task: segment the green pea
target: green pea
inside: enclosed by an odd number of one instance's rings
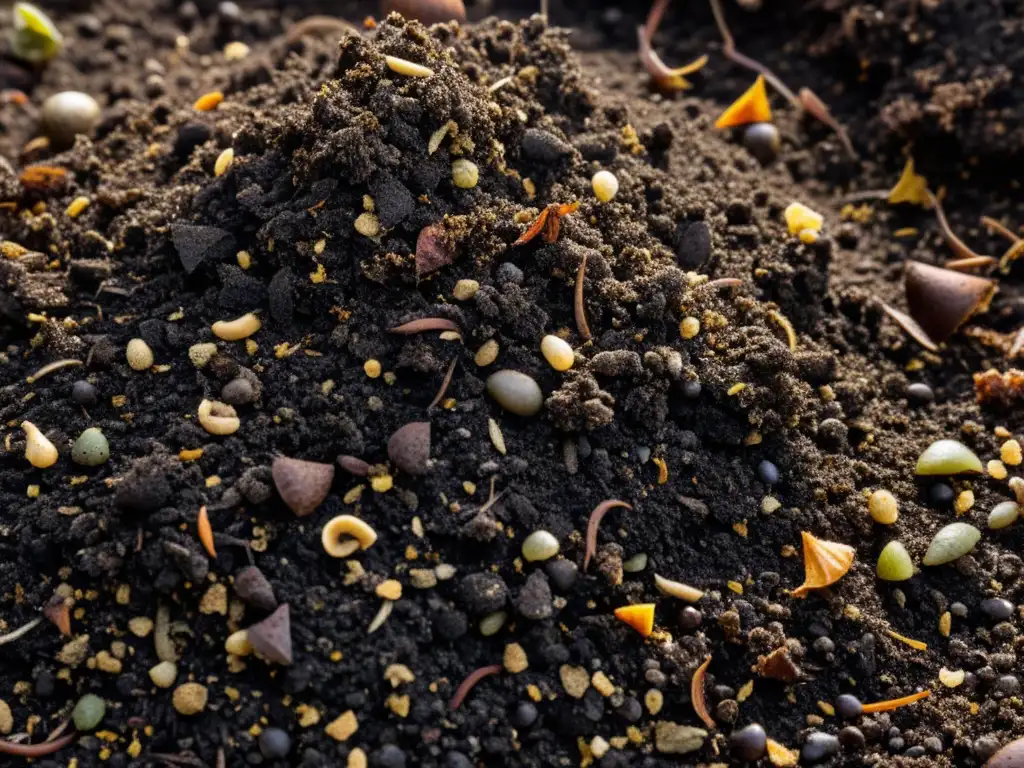
[[[892,541],[887,544],[880,554],[877,565],[877,574],[880,579],[888,581],[902,581],[912,578],[914,571],[913,564],[909,554],[903,544],[898,541]]]
[[[915,473],[919,475],[933,476],[940,475],[945,476],[966,473],[983,473],[983,466],[981,460],[966,446],[958,441],[946,439],[933,442],[920,456],[917,463]]]
[[[72,448],[72,460],[77,464],[93,467],[104,464],[109,458],[110,452],[108,440],[99,428],[93,427],[85,430],[75,442]]]
[[[15,57],[34,64],[44,63],[55,57],[61,50],[63,46],[62,36],[50,18],[38,8],[28,3],[19,2],[14,4],[12,11],[13,27],[10,33],[11,50]]]
[[[951,562],[968,553],[972,550],[980,539],[981,533],[977,528],[967,523],[958,522],[950,524],[939,530],[933,539],[922,561],[924,565],[934,566]]]
[[[72,718],[76,728],[80,731],[92,731],[99,725],[105,714],[106,705],[104,700],[98,696],[90,693],[82,696],[76,704],[72,713]]]

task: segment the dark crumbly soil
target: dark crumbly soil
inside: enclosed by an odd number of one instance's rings
[[[0,235],[46,257],[2,261],[4,454],[0,460],[4,617],[11,629],[35,616],[61,583],[76,590],[73,632],[86,649],[74,660],[50,623],[5,648],[0,687],[19,731],[50,732],[85,691],[108,700],[102,734],[84,737],[44,765],[146,764],[148,754],[192,754],[211,766],[222,748],[229,767],[265,763],[254,740],[261,727],[285,728],[294,741],[282,765],[341,765],[359,748],[377,765],[439,765],[577,765],[595,735],[614,744],[599,765],[707,764],[729,760],[722,734],[757,721],[779,742],[797,749],[812,729],[837,733],[843,725],[818,706],[848,691],[869,702],[932,688],[930,700],[858,722],[867,746],[841,752],[830,764],[974,766],[1024,730],[1014,684],[1021,613],[997,624],[979,609],[986,596],[1024,603],[1021,525],[990,533],[986,512],[1009,496],[1005,480],[955,481],[977,499],[963,518],[986,531],[974,553],[895,586],[875,579],[874,561],[887,540],[901,539],[918,563],[934,532],[953,519],[912,475],[917,454],[935,438],[961,438],[985,460],[999,457],[998,425],[1020,435],[1021,414],[980,409],[970,374],[1008,363],[968,329],[936,355],[924,354],[881,315],[878,298],[900,304],[902,260],[944,261],[947,253],[927,212],[879,207],[861,221],[842,221],[843,194],[893,184],[907,139],[932,186],[944,186],[954,229],[986,253],[1005,246],[977,229],[979,213],[1024,224],[1013,168],[1020,168],[1020,51],[1001,53],[1021,19],[1019,4],[884,3],[785,4],[791,13],[728,9],[741,48],[829,98],[866,160],[851,164],[832,137],[778,105],[784,158],[767,170],[710,123],[751,77],[717,55],[685,96],[653,95],[631,52],[640,9],[553,9],[582,52],[538,18],[433,29],[391,20],[367,38],[287,40],[280,32],[307,11],[256,8],[234,23],[207,11],[108,2],[54,10],[70,50],[38,76],[0,64],[32,103],[0,106],[0,149],[13,168],[42,161],[70,172],[60,189],[29,193],[0,165],[0,196],[20,209],[0,212]],[[311,517],[296,519],[272,490],[269,468],[275,453],[331,463],[339,453],[385,463],[387,438],[403,423],[431,420],[433,467],[421,478],[396,472],[393,490],[347,495],[362,481],[338,470],[331,495]],[[240,671],[223,652],[226,636],[265,617],[232,596],[226,616],[199,606],[248,563],[245,549],[222,541],[209,562],[195,536],[196,511],[205,503],[215,531],[243,540],[291,614],[295,662],[285,669],[248,657]],[[106,107],[95,137],[61,154],[21,155],[44,97],[72,86],[93,92]],[[184,718],[146,674],[157,661],[153,640],[128,631],[132,617],[152,617],[167,605],[182,649],[178,677],[209,687],[207,711]],[[603,521],[597,565],[566,589],[518,556],[526,534],[543,527],[560,539],[563,557],[580,565],[589,510],[606,497],[630,501]],[[836,586],[796,601],[786,592],[801,582],[800,531],[857,546],[856,565]],[[709,653],[708,702],[720,726],[697,753],[666,757],[653,740],[657,721],[699,726],[688,695],[691,675]],[[708,11],[673,10],[657,43],[670,63],[721,48]],[[221,439],[196,424],[197,404],[240,375],[258,383],[259,399],[239,409],[241,430]],[[484,392],[485,377],[502,367],[533,375],[548,398],[538,417],[504,414]],[[363,516],[380,535],[355,568],[322,552],[321,525],[343,511]],[[458,242],[455,263],[418,282],[413,258],[418,231],[442,218]],[[255,345],[217,341],[218,355],[200,371],[188,359],[191,345],[212,340],[211,322],[261,310]],[[579,200],[556,244],[511,245],[543,205]],[[512,641],[526,649],[528,670],[485,679],[453,713],[448,699],[470,670],[499,662]],[[653,572],[706,589],[699,631],[681,624],[680,603],[655,592]],[[825,237],[807,246],[787,234],[780,212],[796,199],[826,214]],[[1010,334],[1021,321],[1016,270],[976,326]],[[100,426],[111,442],[111,461],[94,470],[71,464],[69,445],[85,427]],[[21,421],[40,426],[61,451],[60,463],[43,471],[26,465]],[[616,606],[655,601],[662,633],[646,642],[611,616]],[[563,664],[604,672],[618,690],[570,698],[559,679]],[[388,334],[390,327],[424,316],[452,318],[465,342]],[[554,373],[538,352],[540,337],[564,329],[579,356],[570,373]],[[803,675],[790,685],[751,672],[758,657],[786,644]],[[866,516],[865,490],[888,488],[900,499],[900,521],[884,530]],[[367,636],[384,578],[401,580],[405,593],[380,631]],[[585,256],[589,344],[576,333],[571,300],[578,266]],[[161,369],[139,374],[125,364],[124,347],[135,336],[150,343]],[[595,202],[589,180],[600,167],[614,170],[622,189],[610,205]],[[459,154],[480,165],[479,187],[454,188],[449,164]],[[405,79],[385,67],[385,54],[429,64],[433,78]],[[946,102],[941,83],[962,83],[975,100],[958,101],[951,122],[927,105]],[[386,231],[372,240],[353,229],[368,194]],[[84,376],[100,390],[100,403],[85,410],[70,401],[71,383]],[[454,565],[455,578],[418,590],[409,571]],[[487,604],[471,574],[500,576],[509,596]],[[499,635],[482,637],[479,611],[503,608],[510,618]],[[351,709],[360,728],[341,744],[324,727]],[[71,356],[86,362],[27,384],[26,377],[47,362]],[[904,394],[909,381],[929,383],[936,403],[912,408]],[[742,279],[741,289],[703,289],[686,272]],[[190,104],[214,87],[227,94],[217,111],[197,114]],[[253,46],[245,60],[226,63],[219,47],[236,38]],[[762,458],[779,465],[782,481],[769,490],[755,471]],[[452,359],[459,361],[442,407],[427,411]],[[473,354],[488,339],[501,346],[496,363],[479,369]],[[548,132],[547,154],[523,151],[526,129]],[[956,691],[937,682],[940,667],[972,673]],[[393,690],[383,671],[404,663],[416,679]],[[956,601],[968,608],[943,638],[938,619]],[[791,353],[772,310],[792,321],[800,342]],[[459,128],[428,155],[428,137],[449,119]],[[217,228],[204,251],[187,245],[194,226]],[[678,322],[688,314],[703,321],[697,338],[681,340]],[[647,568],[615,578],[619,562],[644,552]],[[213,164],[226,147],[236,152],[232,170],[214,179]],[[460,278],[482,285],[469,302],[451,298]],[[127,646],[120,673],[103,671],[107,654]],[[886,628],[928,643],[920,652],[886,636]],[[488,439],[488,418],[501,425],[507,456]],[[80,194],[93,202],[74,220],[63,211]],[[640,704],[657,687],[665,705],[654,715]],[[526,725],[517,709],[534,695],[538,717]],[[378,359],[387,375],[368,379],[366,360]],[[502,498],[481,514],[491,480]],[[695,247],[702,226],[710,233],[710,255]],[[736,691],[753,679],[753,693],[736,707]],[[775,513],[761,512],[766,494],[782,502]],[[897,240],[892,231],[913,225],[920,235]],[[950,60],[936,81],[919,74]],[[175,559],[168,543],[194,553]]]

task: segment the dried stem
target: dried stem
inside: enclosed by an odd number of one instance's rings
[[[27,634],[42,622],[44,617],[40,616],[31,620],[25,624],[9,633],[0,637],[0,646],[7,644],[16,640]]]
[[[77,737],[76,732],[55,740],[33,745],[24,745],[5,740],[0,740],[0,753],[32,758],[39,757],[55,753],[72,743]]]
[[[428,406],[428,411],[431,410],[440,403],[446,392],[450,384],[458,359],[456,356],[451,362],[447,370],[440,388],[434,398]]]
[[[863,706],[863,713],[868,714],[893,710],[907,705],[928,697],[932,694],[930,690],[926,690],[918,693],[896,699],[867,704]]]
[[[714,729],[717,725],[709,714],[706,703],[705,686],[706,672],[712,660],[711,655],[708,655],[700,666],[696,670],[691,680],[691,701],[694,709],[699,717],[709,729]]]
[[[974,259],[987,258],[975,252],[962,241],[952,230],[945,215],[943,207],[938,197],[927,189],[928,198],[935,210],[941,234],[960,259]]]
[[[589,340],[592,336],[587,322],[584,303],[584,281],[587,262],[587,255],[585,252],[577,272],[575,288],[574,307],[575,319],[578,331],[584,340]]]
[[[981,224],[991,231],[999,234],[1014,243],[1020,242],[1022,238],[1006,227],[1000,222],[988,216],[981,216]]]
[[[583,570],[586,570],[597,548],[597,535],[600,524],[607,512],[614,508],[620,507],[632,510],[632,506],[625,502],[613,499],[603,501],[595,507],[590,516],[588,523],[585,540],[585,548]]]
[[[49,374],[67,367],[82,365],[82,361],[77,359],[64,359],[48,363],[26,378],[27,383],[32,384]]]
[[[471,672],[457,688],[450,702],[450,706],[452,710],[458,709],[462,702],[470,691],[479,681],[488,676],[499,674],[502,670],[502,666],[498,664],[483,667]]]

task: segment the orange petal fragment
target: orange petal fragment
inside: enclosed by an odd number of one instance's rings
[[[765,83],[764,75],[759,75],[754,84],[730,106],[725,110],[715,123],[715,128],[724,128],[733,127],[760,122],[768,122],[772,121],[772,116]]]
[[[526,231],[515,241],[513,245],[520,245],[528,243],[536,237],[546,226],[549,213],[549,209],[545,207]]]
[[[787,748],[783,745],[771,739],[767,739],[767,753],[770,763],[777,768],[792,768],[798,765],[799,756],[799,752]]]
[[[885,630],[886,634],[890,637],[903,643],[916,650],[924,651],[928,648],[927,643],[904,636],[892,630]]]
[[[821,540],[806,531],[801,531],[805,570],[805,582],[791,593],[793,597],[804,598],[809,590],[825,587],[834,583],[847,573],[852,566],[856,551],[849,545]]]
[[[217,556],[215,548],[212,527],[208,515],[206,505],[201,507],[198,515],[197,526],[198,537],[209,555],[215,559]]]
[[[210,111],[216,108],[224,99],[224,94],[219,91],[213,91],[203,95],[194,103],[193,108],[198,111]]]
[[[637,604],[617,608],[614,612],[616,618],[635,629],[642,636],[646,638],[652,633],[654,625],[655,604]]]
[[[896,699],[888,700],[864,705],[862,710],[864,714],[868,714],[893,710],[911,704],[915,702],[929,697],[931,694],[931,690],[925,690],[918,693]]]
[[[706,673],[712,659],[711,655],[708,655],[703,662],[697,669],[692,677],[690,689],[692,706],[699,717],[709,729],[714,729],[717,725],[708,712],[706,703],[705,686]]]
[[[890,192],[887,199],[890,204],[909,203],[928,207],[929,199],[927,188],[927,180],[914,172],[914,162],[912,158],[908,158],[900,179]]]

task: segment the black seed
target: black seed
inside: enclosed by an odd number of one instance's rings
[[[681,235],[676,250],[677,262],[682,269],[695,270],[705,264],[711,255],[712,245],[710,230],[706,222],[698,221],[687,225],[681,222],[680,227],[685,227]]]
[[[274,759],[283,758],[290,752],[292,741],[287,732],[279,728],[268,728],[261,733],[258,738],[258,744],[262,755],[268,759]]]
[[[841,744],[848,750],[853,751],[857,751],[864,748],[866,741],[865,735],[859,728],[852,726],[847,726],[841,730],[838,737]]]
[[[928,491],[928,495],[929,501],[933,506],[940,507],[948,506],[953,502],[954,494],[953,488],[948,484],[939,482],[932,485]]]
[[[1014,612],[1014,604],[1007,600],[1002,598],[990,598],[982,601],[980,607],[983,613],[990,618],[996,621],[1004,621],[1010,618]]]
[[[699,610],[691,606],[686,606],[680,612],[680,625],[684,630],[691,631],[695,629],[701,625],[703,616]]]
[[[772,123],[754,123],[747,127],[743,134],[743,143],[748,152],[756,158],[762,165],[767,166],[777,159],[781,146],[781,142],[778,130]]]
[[[556,591],[563,594],[571,591],[576,582],[578,571],[577,566],[573,562],[563,559],[549,561],[545,566],[545,570],[552,585]]]
[[[906,389],[906,395],[909,401],[914,404],[925,404],[933,401],[935,397],[933,390],[925,383],[911,383]]]
[[[513,726],[519,728],[528,728],[536,721],[538,714],[536,706],[530,702],[519,702],[511,715],[510,720]]]
[[[742,729],[731,734],[729,741],[731,754],[741,760],[751,762],[759,760],[765,754],[767,746],[767,738],[766,733],[762,726],[756,723],[747,726]]]
[[[860,716],[863,710],[863,706],[859,699],[850,694],[842,694],[835,700],[835,708],[837,713],[844,719],[854,719]]]
[[[78,380],[73,384],[71,397],[75,404],[85,407],[93,406],[98,402],[99,396],[98,389],[90,383],[84,380]]]
[[[763,460],[758,464],[757,469],[758,475],[762,482],[770,486],[776,485],[779,482],[780,476],[779,470],[775,464],[767,460]]]

